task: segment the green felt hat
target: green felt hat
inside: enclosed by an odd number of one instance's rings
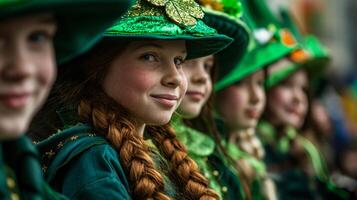
[[[301,69],[301,65],[299,65],[293,62],[288,62],[290,63],[283,66],[276,66],[269,68],[268,76],[266,80],[265,79],[265,84],[267,88],[271,88],[275,86],[282,81],[288,77],[299,69]]]
[[[298,49],[293,52],[289,55],[290,58],[293,62],[285,67],[270,73],[267,79],[266,84],[268,88],[272,87],[276,85],[281,81],[285,79],[295,72],[300,69],[306,70],[310,78],[313,80],[319,77],[324,70],[325,70],[330,59],[329,55],[326,49],[324,48],[316,37],[311,35],[305,36],[300,33],[296,25],[292,20],[290,15],[283,9],[280,14],[281,14],[283,21],[283,25],[287,28],[289,28],[297,39],[300,45]]]
[[[227,48],[216,54],[219,65],[218,72],[218,80],[223,77],[227,74],[238,64],[242,57],[246,52],[249,42],[251,36],[250,31],[245,23],[241,18],[243,14],[242,11],[243,11],[242,6],[239,0],[198,0],[199,3],[202,7],[205,12],[205,16],[203,19],[204,22],[211,27],[215,28],[220,34],[226,35],[234,39],[234,40]]]
[[[200,6],[193,0],[137,0],[136,4],[129,9],[128,13],[121,18],[117,23],[106,31],[105,36],[108,39],[130,40],[135,39],[146,39],[169,40],[186,40],[187,55],[187,59],[191,59],[205,56],[217,53],[229,45],[232,41],[232,39],[222,34],[218,34],[216,30],[207,26],[201,19],[205,16]]]
[[[215,84],[215,91],[218,91],[232,84],[277,61],[288,55],[295,50],[298,46],[295,39],[289,30],[281,27],[281,25],[279,21],[273,14],[266,4],[264,0],[241,0],[244,12],[244,20],[248,25],[252,31],[254,36],[248,51],[240,63],[235,66],[231,73],[228,74],[222,79]]]
[[[23,15],[46,12],[54,13],[57,22],[58,28],[54,41],[57,60],[60,62],[64,62],[83,53],[92,47],[101,37],[103,32],[115,22],[126,10],[130,6],[131,2],[130,0],[0,0],[0,20],[2,20]]]

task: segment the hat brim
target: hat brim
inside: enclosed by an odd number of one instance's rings
[[[271,42],[264,45],[260,45],[255,47],[243,57],[243,59],[235,68],[235,69],[220,81],[216,83],[214,88],[216,92],[217,91],[229,86],[242,79],[272,64],[293,52],[298,47],[294,46],[287,46],[282,44],[278,42]]]
[[[57,22],[58,28],[54,41],[56,56],[59,63],[65,62],[83,53],[92,47],[101,37],[104,31],[113,24],[115,20],[119,18],[127,9],[131,4],[131,0],[124,0],[120,1],[116,0],[79,0],[75,1],[71,0],[39,0],[37,1],[30,1],[14,3],[9,3],[0,8],[0,20],[6,19],[10,17],[25,15],[36,13],[54,13]]]
[[[277,85],[282,81],[286,79],[288,77],[294,73],[301,68],[295,63],[291,63],[291,64],[285,67],[283,67],[285,68],[274,73],[268,74],[268,76],[265,82],[267,88],[269,89]]]
[[[250,32],[244,22],[237,18],[234,18],[224,13],[206,9],[204,9],[205,13],[205,16],[203,20],[207,25],[216,29],[218,33],[226,35],[233,38],[233,42],[226,48],[220,52],[216,54],[218,61],[219,66],[218,73],[218,81],[222,78],[232,71],[232,70],[241,60],[244,54],[246,53],[250,39]]]
[[[285,69],[270,75],[269,75],[267,83],[267,87],[270,88],[275,86],[295,72],[300,69],[302,69],[306,71],[311,82],[315,80],[315,79],[319,78],[327,66],[330,61],[329,53],[323,48],[321,44],[316,37],[312,36],[305,36],[304,40],[299,48],[301,48],[309,53],[309,57],[304,61],[300,63],[297,62],[293,63]]]
[[[214,54],[225,48],[232,42],[231,38],[221,34],[217,34],[217,32],[204,24],[201,20],[198,20],[196,25],[185,29],[183,29],[175,24],[170,22],[164,16],[139,16],[135,17],[131,17],[123,18],[114,26],[109,29],[105,34],[106,38],[130,41],[131,40],[142,39],[165,40],[186,40],[187,55],[187,59],[192,59],[206,56]]]
[[[317,38],[311,35],[310,36],[306,36],[304,39],[303,45],[306,50],[310,53],[310,59],[309,59],[301,65],[308,71],[310,78],[314,79],[321,75],[326,69],[331,59],[328,52],[322,45]]]

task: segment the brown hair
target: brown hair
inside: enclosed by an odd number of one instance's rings
[[[203,107],[199,115],[192,119],[183,119],[183,122],[188,126],[195,129],[208,134],[213,137],[217,146],[217,150],[224,155],[229,162],[229,164],[233,164],[238,172],[237,176],[238,175],[243,187],[243,190],[248,200],[252,198],[251,195],[248,176],[247,171],[244,165],[240,162],[235,162],[233,158],[230,157],[226,150],[222,145],[222,138],[219,132],[215,121],[213,112],[215,103],[214,104],[215,94],[213,91],[211,95]],[[210,73],[210,77],[212,81],[212,86],[217,80],[217,76],[219,63],[218,62],[217,56],[214,56],[214,65]]]
[[[134,128],[135,119],[131,119],[126,110],[105,94],[100,84],[113,58],[121,52],[128,43],[121,43],[117,44],[112,41],[104,40],[88,53],[63,67],[63,71],[53,94],[57,98],[62,97],[61,102],[56,102],[56,108],[62,105],[70,104],[77,108],[80,122],[91,124],[97,131],[97,133],[104,136],[116,150],[130,184],[133,199],[157,199],[162,200],[171,199],[164,193],[164,185],[163,176],[160,171],[156,167],[143,138],[139,137]],[[177,187],[186,199],[205,199],[209,200],[218,199],[218,195],[213,191],[208,188],[208,181],[200,174],[196,165],[187,155],[185,148],[176,138],[175,134],[170,127],[166,125],[167,126],[147,127],[148,134],[154,142],[158,149],[167,160],[169,164],[169,176],[175,176],[173,180]],[[71,79],[74,70],[71,67],[80,68],[75,75],[77,79]]]
[[[288,165],[289,166],[298,166],[303,169],[307,172],[310,164],[307,160],[308,160],[308,156],[307,153],[303,147],[301,140],[299,140],[297,136],[289,140],[290,147],[289,149],[290,159]],[[274,108],[270,108],[268,103],[269,99],[268,97],[267,100],[267,105],[265,110],[263,114],[263,119],[273,125],[276,131],[276,138],[277,140],[286,135],[287,133],[288,128],[286,124],[273,124],[271,119],[272,113]],[[294,128],[297,132],[297,134],[302,134],[303,131],[307,128],[309,123],[308,116],[310,115],[311,109],[311,92],[309,86],[305,92],[307,99],[308,105],[308,109],[302,127],[298,128]],[[290,76],[286,78],[282,81],[272,88],[268,89],[271,90],[280,85],[285,83],[287,79],[293,75],[292,73]],[[274,148],[276,144],[272,144],[268,144],[273,146],[273,148]]]

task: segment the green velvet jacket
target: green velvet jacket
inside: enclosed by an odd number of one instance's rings
[[[96,135],[94,130],[91,126],[80,123],[57,133],[41,142],[37,145],[41,154],[42,166],[45,176],[46,181],[57,191],[63,193],[71,199],[85,200],[114,199],[118,199],[127,200],[131,199],[130,187],[123,168],[120,162],[118,153],[104,137]],[[174,199],[180,199],[176,189],[165,175],[165,185],[166,193]],[[162,167],[160,158],[153,158],[159,166]]]
[[[228,165],[228,161],[224,159],[225,156],[219,152],[217,148],[214,140],[206,134],[191,128],[185,125],[182,121],[180,117],[174,116],[172,120],[171,124],[176,132],[178,139],[186,145],[189,155],[198,165],[201,171],[209,181],[209,186],[217,192],[222,199],[227,200],[233,200],[244,199],[244,194],[242,190],[239,178],[233,168]]]
[[[8,141],[0,143],[0,199],[5,200],[10,199],[15,200],[19,199],[30,200],[65,200],[65,197],[53,191],[44,180],[41,169],[37,150],[32,143],[26,136],[23,136],[16,140]]]

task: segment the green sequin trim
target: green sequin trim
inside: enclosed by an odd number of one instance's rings
[[[124,18],[115,25],[106,31],[105,36],[122,36],[126,35],[132,37],[139,36],[144,38],[146,35],[152,37],[155,35],[164,37],[169,36],[173,38],[178,38],[181,36],[193,39],[195,37],[200,37],[204,36],[215,35],[217,31],[205,25],[202,21],[198,21],[195,26],[189,26],[185,28],[182,28],[172,23],[168,23],[164,16],[139,16],[135,17]]]

